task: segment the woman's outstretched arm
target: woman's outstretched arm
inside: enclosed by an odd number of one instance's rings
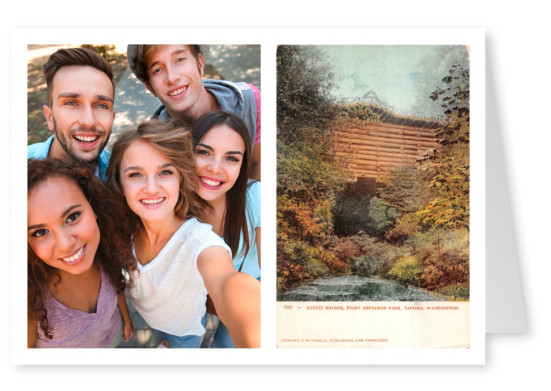
[[[237,272],[234,268],[228,252],[222,247],[213,246],[202,251],[198,258],[197,267],[204,280],[207,290],[214,303],[217,313],[221,320],[227,327],[237,348],[260,348],[260,283],[253,277],[245,273]]]
[[[124,291],[117,294],[117,303],[123,322],[123,340],[126,342],[130,340],[133,337],[134,333],[133,325],[131,319]]]

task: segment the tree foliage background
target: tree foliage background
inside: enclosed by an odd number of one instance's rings
[[[277,50],[277,190],[278,281],[280,287],[290,286],[315,277],[328,274],[332,268],[342,269],[344,265],[333,256],[319,247],[320,241],[333,232],[333,209],[336,195],[342,180],[335,158],[331,125],[336,117],[337,109],[330,94],[333,74],[330,66],[323,61],[322,54],[318,48],[309,46],[279,46]]]

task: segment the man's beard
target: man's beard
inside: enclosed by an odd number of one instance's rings
[[[98,149],[97,155],[95,157],[84,159],[76,153],[72,145],[70,140],[68,140],[62,132],[58,132],[56,122],[53,118],[54,132],[55,136],[61,146],[68,156],[72,159],[77,162],[89,164],[96,164],[99,156],[107,144],[109,140],[109,136],[105,139]],[[79,127],[77,131],[90,131],[96,134],[100,137],[104,137],[106,133],[105,131],[99,131],[95,128],[91,128]]]

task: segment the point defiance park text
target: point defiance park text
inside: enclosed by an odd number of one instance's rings
[[[364,305],[349,305],[345,306],[333,305],[311,305],[304,308],[309,311],[324,310],[322,311],[328,310],[330,311],[335,310],[339,311],[358,310],[364,310],[368,311],[373,310],[385,311],[389,310],[394,311],[399,311],[403,310],[408,311],[422,311],[426,310],[430,311],[453,310],[459,310],[459,306],[451,305],[442,306],[430,305],[425,306],[415,305],[380,306]],[[284,305],[284,310],[303,309],[303,306]]]

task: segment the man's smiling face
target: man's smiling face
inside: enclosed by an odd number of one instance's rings
[[[90,66],[66,66],[58,70],[53,80],[51,96],[52,103],[50,107],[44,105],[44,114],[48,123],[48,128],[56,134],[50,150],[49,156],[66,160],[70,159],[81,162],[90,163],[96,162],[101,152],[106,146],[110,136],[115,114],[113,110],[114,98],[113,86],[108,76],[104,73]]]
[[[202,83],[202,77],[204,62],[201,53],[196,58],[188,45],[159,45],[148,62],[148,76],[149,82],[146,83],[147,88],[165,105],[171,117],[178,117],[182,118],[195,116],[196,104],[205,92]]]

